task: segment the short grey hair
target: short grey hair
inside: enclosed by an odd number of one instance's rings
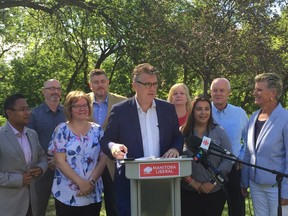
[[[226,82],[227,84],[228,90],[230,91],[231,90],[231,86],[229,80],[225,78],[215,78],[212,82],[210,88],[211,91],[212,89],[212,87],[215,82],[222,80]]]
[[[276,92],[276,100],[278,101],[280,98],[282,94],[283,88],[283,82],[280,76],[274,73],[264,73],[257,75],[255,78],[255,82],[267,82],[267,87],[272,90],[275,90]]]

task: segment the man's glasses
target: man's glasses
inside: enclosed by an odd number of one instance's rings
[[[158,82],[153,82],[155,83],[148,82],[144,83],[140,81],[135,81],[138,83],[144,85],[146,89],[151,88],[153,85],[153,87],[157,87],[158,86]]]
[[[73,105],[70,107],[77,109],[81,109],[79,108],[86,109],[88,108],[88,104],[85,104],[81,105]]]
[[[11,108],[12,111],[19,112],[30,112],[31,110],[31,108],[29,107],[24,107],[17,109]]]
[[[58,91],[62,91],[61,87],[46,87],[43,89],[47,89],[51,91],[56,91],[57,90]]]

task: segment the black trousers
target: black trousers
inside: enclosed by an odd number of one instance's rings
[[[226,201],[226,197],[224,192],[221,188],[219,191],[213,193],[205,194],[200,194],[196,192],[192,191],[184,190],[186,189],[181,188],[181,216],[192,216],[190,215],[197,216],[221,216]]]
[[[107,166],[106,166],[102,174],[102,179],[104,187],[104,198],[105,204],[106,216],[117,216],[118,214],[116,205],[116,201],[115,186],[110,174],[109,170],[108,170]]]
[[[31,203],[29,203],[29,206],[27,211],[26,216],[33,216],[32,212]]]
[[[73,206],[67,205],[63,203],[56,199],[54,199],[55,203],[56,215],[59,216],[99,216],[100,214],[101,206],[101,202],[97,203],[95,203],[85,206]]]
[[[229,209],[229,216],[245,216],[245,198],[242,196],[240,184],[241,178],[241,170],[237,170],[236,167],[236,165],[234,164],[229,174],[228,175],[229,180],[226,184],[225,187],[228,194],[228,199],[227,201]]]

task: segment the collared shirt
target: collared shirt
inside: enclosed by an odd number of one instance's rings
[[[143,146],[144,153],[144,157],[154,156],[156,157],[160,157],[160,141],[159,134],[158,121],[156,109],[156,104],[154,100],[153,99],[152,106],[146,111],[148,112],[144,112],[136,99],[137,108],[139,119],[141,131]]]
[[[241,159],[243,158],[246,139],[246,129],[248,122],[248,118],[246,112],[240,107],[235,106],[230,104],[227,104],[226,108],[222,110],[221,111],[216,108],[212,102],[212,110],[213,118],[220,126],[224,128],[230,140],[232,147],[232,152],[235,156],[240,158]],[[245,145],[243,145],[244,142]]]
[[[25,126],[23,132],[21,133],[16,129],[8,122],[18,141],[23,151],[25,158],[26,164],[29,165],[31,161],[31,147],[29,141],[27,137],[27,129]]]
[[[50,140],[55,128],[61,123],[66,121],[63,108],[60,104],[57,108],[56,112],[53,112],[45,102],[36,107],[32,110],[32,111],[29,124],[27,126],[32,129],[33,129],[37,132],[39,139],[40,144],[45,152],[47,151]]]
[[[97,124],[101,125],[102,126],[104,122],[108,112],[108,97],[107,95],[104,101],[99,103],[98,101],[97,103],[94,97],[93,106],[93,116]]]

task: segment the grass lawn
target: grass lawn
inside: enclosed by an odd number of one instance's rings
[[[251,198],[247,199],[246,200],[246,216],[252,216],[254,215],[252,207],[252,203]],[[51,198],[49,202],[48,208],[47,211],[46,216],[55,216],[54,204],[54,200]],[[223,216],[228,216],[228,209],[226,204],[223,212],[222,215]],[[105,209],[104,210],[104,206],[102,203],[102,209],[100,215],[101,216],[106,216]]]

